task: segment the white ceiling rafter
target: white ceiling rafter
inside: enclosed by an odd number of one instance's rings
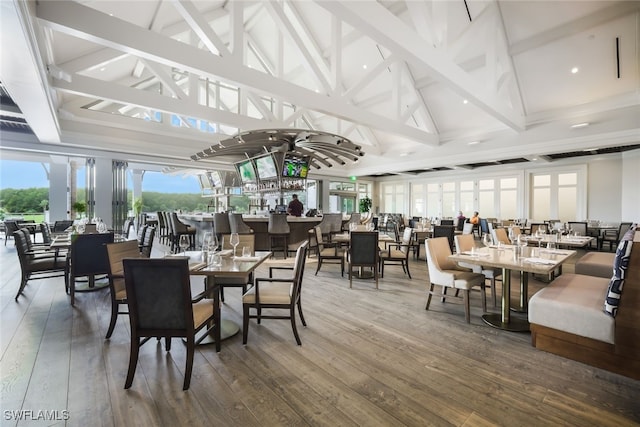
[[[265,7],[276,24],[294,44],[301,56],[304,65],[313,76],[325,93],[331,93],[332,89],[326,77],[330,73],[323,65],[316,62],[311,53],[298,33],[297,33],[289,19],[286,15],[282,5],[277,3],[269,2],[265,2]]]
[[[328,97],[303,88],[299,86],[247,68],[239,67],[231,60],[213,55],[203,55],[201,50],[167,38],[75,3],[68,3],[52,5],[46,2],[37,4],[37,14],[44,25],[53,27],[57,30],[103,45],[119,49],[132,54],[216,79],[227,80],[254,90],[286,99],[293,104],[309,107],[314,110],[333,114],[337,116],[357,121],[361,124],[378,128],[413,139],[427,145],[438,143],[437,137],[422,130],[411,127],[377,114],[356,107],[339,99]],[[102,25],[90,24],[101,21]]]
[[[414,30],[406,25],[382,6],[374,2],[359,2],[355,3],[327,1],[318,1],[317,3],[334,14],[339,15],[353,26],[358,28],[373,40],[400,55],[409,63],[428,68],[430,72],[438,80],[479,107],[487,113],[517,131],[522,131],[525,127],[524,117],[515,112],[491,94],[487,94],[482,85],[477,83],[472,79],[456,64],[434,48],[429,47]]]
[[[209,24],[202,16],[190,0],[172,0],[172,4],[178,12],[189,25],[191,29],[198,37],[205,47],[213,54],[223,56],[230,56],[230,52],[224,43],[220,38],[213,30]]]

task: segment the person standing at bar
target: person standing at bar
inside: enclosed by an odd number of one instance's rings
[[[299,217],[302,215],[303,211],[303,205],[298,199],[298,198],[297,194],[293,194],[292,199],[288,206],[287,211],[290,215],[294,216]]]

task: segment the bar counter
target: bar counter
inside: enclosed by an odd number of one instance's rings
[[[307,232],[322,221],[322,217],[300,217],[288,216],[287,221],[290,227],[290,232],[288,242],[291,245],[296,245],[307,239],[309,235]],[[267,216],[245,214],[243,217],[244,222],[254,230],[255,238],[255,250],[269,250],[268,221]],[[179,219],[185,223],[195,227],[197,231],[196,238],[196,245],[200,247],[202,240],[202,236],[205,231],[213,231],[213,214],[204,213],[202,214],[178,214]]]

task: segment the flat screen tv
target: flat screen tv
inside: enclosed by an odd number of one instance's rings
[[[206,175],[200,174],[199,173],[198,178],[198,179],[201,190],[207,190],[212,188],[209,179]]]
[[[274,160],[270,153],[268,155],[261,157],[255,158],[256,171],[258,176],[261,180],[277,178],[278,175]]]
[[[236,164],[240,178],[243,183],[252,183],[256,182],[256,173],[253,164],[251,160],[247,160]]]
[[[222,186],[222,182],[220,176],[220,174],[216,171],[214,171],[209,173],[209,177],[211,185],[214,188],[221,188]]]
[[[285,157],[284,164],[282,176],[290,178],[301,178],[306,179],[308,172],[308,162],[306,159],[293,157]]]

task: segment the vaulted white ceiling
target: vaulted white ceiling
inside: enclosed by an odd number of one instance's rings
[[[189,156],[238,132],[268,128],[313,129],[338,134],[362,146],[365,155],[356,163],[330,170],[331,174],[360,175],[402,172],[519,157],[532,158],[546,154],[640,143],[640,2],[636,1],[352,1],[202,1],[178,0],[114,1],[0,1],[2,48],[0,79],[36,135],[38,142],[3,136],[3,150],[37,150],[59,154],[113,155],[171,165],[224,168],[216,159],[190,162]],[[585,121],[589,126],[574,129],[570,126]]]

